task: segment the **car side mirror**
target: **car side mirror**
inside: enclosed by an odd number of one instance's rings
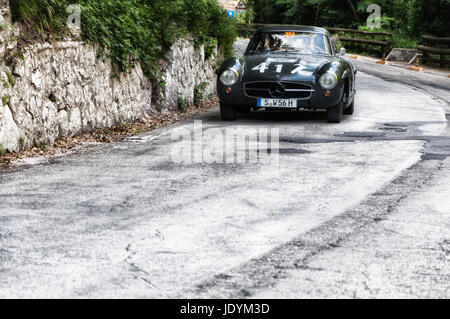
[[[345,48],[341,47],[343,48],[340,48],[339,53],[340,57],[341,56],[347,55],[345,54],[347,53]]]

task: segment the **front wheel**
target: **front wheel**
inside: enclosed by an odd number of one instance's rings
[[[220,104],[220,111],[222,120],[227,121],[233,121],[237,119],[237,116],[236,111],[233,107],[233,106],[221,103]]]
[[[341,122],[343,118],[344,104],[341,100],[336,106],[327,110],[327,121],[330,123],[339,123]]]
[[[350,106],[349,106],[345,109],[344,110],[344,115],[353,115],[354,111],[354,107],[355,101],[353,100]]]

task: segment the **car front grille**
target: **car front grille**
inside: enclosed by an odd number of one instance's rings
[[[244,84],[244,88],[246,96],[256,98],[270,98],[293,99],[305,99],[309,98],[314,90],[311,85],[301,83],[293,82],[284,82],[264,81],[259,82],[248,82]],[[285,89],[284,93],[280,96],[273,96],[270,91],[271,87],[277,83],[282,85]]]

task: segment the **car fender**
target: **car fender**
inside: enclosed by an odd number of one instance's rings
[[[337,59],[336,59],[329,62],[325,63],[320,67],[318,68],[317,75],[317,82],[319,82],[320,77],[325,73],[329,71],[332,71],[337,76],[338,82],[335,88],[331,90],[334,93],[338,93],[336,94],[338,97],[342,97],[344,89],[345,79],[347,75],[346,72],[347,70],[345,66],[342,62]]]
[[[244,59],[232,57],[225,60],[221,65],[216,71],[217,77],[217,81],[216,92],[219,97],[220,101],[226,104],[234,104],[238,101],[244,99],[244,96],[242,88],[242,78],[245,71],[245,64]],[[220,76],[225,70],[231,68],[237,71],[239,76],[238,80],[234,85],[230,86],[231,93],[226,93],[227,88],[220,80]]]
[[[227,59],[226,59],[216,71],[216,73],[220,78],[221,73],[227,69],[231,68],[235,69],[242,77],[242,70],[244,65],[244,61],[242,58],[238,58],[232,57]]]

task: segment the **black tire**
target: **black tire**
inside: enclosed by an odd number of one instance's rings
[[[227,121],[233,121],[237,119],[237,115],[236,111],[232,106],[221,103],[220,106],[220,111],[222,120]]]
[[[341,122],[343,118],[344,104],[341,100],[336,106],[327,110],[327,121],[330,123],[339,123]]]
[[[239,109],[238,112],[243,114],[247,114],[251,112],[251,107],[243,107]]]
[[[354,111],[354,102],[355,104],[354,100],[353,100],[350,106],[349,106],[343,111],[344,115],[353,115]]]

